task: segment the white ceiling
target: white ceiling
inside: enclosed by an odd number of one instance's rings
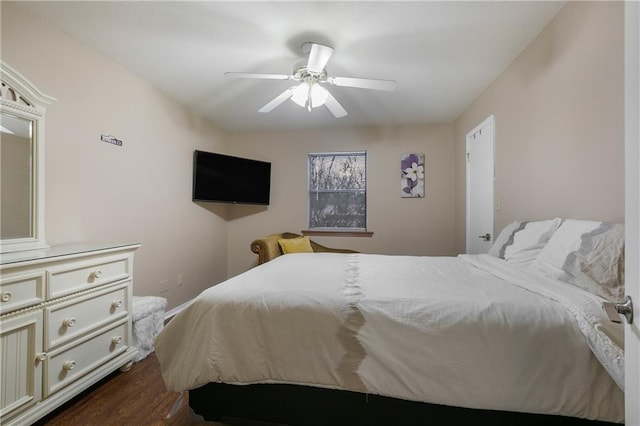
[[[20,3],[27,9],[147,80],[172,97],[208,119],[221,129],[235,131],[341,126],[419,124],[452,122],[509,64],[563,7],[565,2],[526,1],[498,2],[415,1],[411,2],[310,1],[282,2],[200,1],[92,2],[45,1]],[[230,79],[222,76],[227,71],[289,74],[296,61],[304,58],[299,46],[306,41],[320,42],[336,48],[327,68],[329,75],[397,80],[397,87],[394,93],[342,87],[328,87],[350,115],[336,120],[324,106],[309,112],[289,100],[269,114],[258,113],[260,108],[292,84],[288,81]]]

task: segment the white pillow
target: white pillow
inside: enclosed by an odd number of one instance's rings
[[[499,258],[504,259],[504,251],[512,236],[516,229],[521,226],[522,222],[515,221],[505,226],[494,240],[493,246],[489,249],[488,254]]]
[[[620,301],[624,296],[623,268],[624,264],[624,227],[620,224],[595,221],[577,220],[565,220],[533,262],[529,268],[550,278],[560,280],[577,286],[592,293],[613,301]]]
[[[491,254],[495,256],[506,260],[511,263],[525,267],[531,264],[562,222],[561,218],[549,219],[551,220],[514,222],[506,226],[501,232],[489,252]]]

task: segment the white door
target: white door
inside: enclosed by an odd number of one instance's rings
[[[472,254],[487,253],[492,244],[494,235],[494,116],[492,115],[466,135],[466,252]]]
[[[640,171],[640,15],[640,2],[625,2],[625,147],[625,180],[626,184],[625,197],[625,260],[625,287],[627,295],[631,296],[634,303],[634,320],[632,325],[625,324],[625,409],[626,425],[640,426]]]

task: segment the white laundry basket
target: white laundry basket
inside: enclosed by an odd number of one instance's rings
[[[133,331],[133,345],[137,347],[138,352],[134,360],[136,362],[142,360],[154,351],[154,340],[164,326],[165,312],[167,304],[167,299],[161,297],[151,296],[147,296],[141,297],[133,296],[132,301],[133,307],[132,311]]]

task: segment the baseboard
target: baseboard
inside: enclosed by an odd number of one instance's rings
[[[164,319],[165,324],[171,320],[172,318],[183,310],[187,308],[195,299],[192,299],[170,310],[165,313],[165,321]]]

